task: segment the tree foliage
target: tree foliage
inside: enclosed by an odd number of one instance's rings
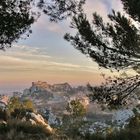
[[[101,104],[104,104],[111,109],[112,109],[124,106],[124,105],[128,105],[129,101],[131,104],[130,99],[135,97],[134,92],[136,93],[136,90],[137,88],[140,84],[140,78],[137,74],[137,76],[125,77],[116,77],[112,78],[110,77],[106,78],[106,82],[101,84],[101,86],[92,87],[89,83],[88,86],[89,90],[93,92],[92,93],[88,95],[91,101],[96,101]],[[139,97],[138,94],[137,96]]]
[[[32,101],[28,99],[29,100],[23,100],[23,101],[19,99],[21,98],[16,97],[12,96],[14,97],[11,97],[7,107],[10,113],[15,111],[16,109],[18,113],[18,110],[29,110],[34,111],[35,107],[34,109],[34,105]]]
[[[119,11],[112,10],[112,12],[108,14],[108,22],[105,22],[101,16],[97,12],[93,13],[93,17],[92,21],[89,21],[86,14],[82,12],[74,16],[70,26],[75,29],[77,32],[75,36],[71,35],[67,33],[64,38],[72,44],[75,48],[79,50],[84,54],[92,59],[101,67],[113,70],[134,69],[138,74],[137,76],[125,78],[107,79],[106,83],[101,85],[100,87],[96,87],[88,86],[93,93],[89,95],[91,100],[93,101],[97,100],[98,102],[107,104],[109,106],[123,105],[126,104],[126,100],[131,96],[133,92],[140,84],[139,65],[140,67],[140,8],[139,10],[140,4],[140,0],[121,0],[123,5],[124,15]]]
[[[31,6],[33,4],[33,0],[1,0],[0,3],[0,49],[4,49],[8,47],[11,47],[12,43],[16,42],[21,36],[21,34],[22,36],[25,32],[27,35],[28,36],[30,32],[31,34],[30,26],[31,28],[31,24],[33,24],[35,20],[36,14],[32,11]]]
[[[68,104],[66,108],[66,109],[70,114],[72,116],[75,118],[77,117],[81,117],[85,115],[86,111],[85,107],[84,107],[80,101],[81,100],[75,99],[77,100],[71,100]]]
[[[124,6],[124,10],[130,15],[130,17],[137,21],[140,21],[140,7],[139,9],[140,5],[140,1],[138,0],[121,0]]]
[[[22,106],[20,101],[18,97],[11,97],[8,103],[7,107],[9,111],[9,112],[13,112],[16,108],[21,108],[21,106]]]
[[[112,69],[116,69],[121,70],[119,69],[131,67],[132,68],[136,66],[140,63],[140,39],[139,28],[135,26],[136,23],[129,17],[113,10],[111,14],[108,15],[109,21],[110,22],[105,23],[102,17],[96,13],[93,14],[93,19],[91,23],[90,22],[87,18],[86,14],[85,13],[81,13],[73,17],[72,26],[72,28],[76,28],[77,32],[75,36],[68,34],[65,35],[65,39],[71,43],[75,48],[79,50],[84,54],[88,56],[98,63],[101,67]]]
[[[72,15],[77,13],[77,12],[82,10],[82,4],[83,6],[85,0],[79,0],[81,1],[73,0],[65,0],[67,1],[61,0],[36,0],[38,1],[32,0],[1,0],[0,3],[0,49],[4,49],[3,50],[8,47],[11,47],[13,43],[17,42],[22,36],[22,35],[26,33],[26,34],[25,38],[29,36],[30,33],[32,33],[31,26],[38,18],[42,11],[49,17],[51,21],[57,21],[62,20]],[[32,9],[36,9],[36,13],[35,10]]]
[[[68,17],[70,17],[74,15],[83,11],[83,8],[82,7],[85,2],[85,0],[50,0],[52,1],[46,0],[40,0],[38,4],[38,6],[43,12],[44,13],[49,16],[51,21],[56,21],[54,22],[60,21],[67,18]]]
[[[0,121],[5,120],[3,121],[7,121],[8,117],[8,113],[6,112],[7,111],[0,108]]]

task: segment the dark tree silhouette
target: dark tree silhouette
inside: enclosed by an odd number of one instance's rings
[[[60,21],[67,18],[67,17],[71,17],[76,14],[80,13],[84,10],[83,9],[82,7],[86,0],[50,0],[52,1],[48,0],[41,0],[38,2],[38,6],[43,12],[44,13],[49,16],[51,21],[56,21],[54,22]]]
[[[22,35],[26,33],[26,37],[24,38],[28,37],[31,32],[31,25],[36,21],[39,16],[41,12],[42,11],[33,12],[33,8],[38,8],[43,11],[43,12],[49,16],[51,21],[58,21],[64,19],[69,16],[71,16],[79,11],[79,13],[82,9],[82,5],[83,5],[85,0],[79,0],[81,1],[73,0],[36,0],[38,1],[32,0],[1,0],[0,3],[0,49],[4,49],[8,47],[11,47],[12,43],[17,42]]]
[[[135,98],[136,94],[133,94],[133,92],[137,93],[137,88],[140,84],[140,79],[139,75],[135,75],[137,76],[127,77],[113,77],[115,78],[109,77],[107,78],[105,83],[102,83],[101,86],[93,87],[89,84],[87,85],[89,90],[93,92],[88,95],[88,96],[92,102],[96,101],[100,104],[104,104],[111,109],[112,109],[124,106],[125,105],[127,105],[131,103],[130,100],[131,98]]]
[[[103,18],[99,15],[97,13],[93,13],[93,20],[90,22],[87,18],[86,13],[82,12],[74,16],[71,23],[71,27],[77,30],[75,37],[67,33],[64,37],[69,42],[77,49],[92,59],[102,67],[113,70],[131,69],[129,68],[136,70],[139,74],[140,58],[140,4],[140,0],[121,0],[124,7],[125,14],[120,13],[122,12],[117,12],[113,10],[108,16],[109,22],[104,22]],[[95,88],[88,86],[93,93],[90,97],[92,101],[97,100],[105,103],[109,106],[114,105],[122,105],[126,103],[126,98],[130,96],[133,92],[140,84],[140,75],[138,75],[133,77],[121,79],[117,78],[114,80],[110,79],[107,83]]]
[[[140,1],[138,0],[121,0],[124,6],[124,10],[130,15],[130,17],[137,21],[140,21],[140,7],[139,9],[140,5]]]
[[[65,39],[71,42],[71,44],[75,46],[74,47],[90,57],[99,64],[99,66],[111,69],[120,69],[128,67],[132,67],[132,68],[136,66],[140,63],[140,39],[139,28],[137,28],[130,18],[125,17],[125,15],[121,15],[121,13],[119,12],[112,11],[112,14],[108,15],[110,22],[106,23],[104,23],[102,17],[100,16],[96,13],[93,14],[93,20],[91,24],[87,19],[85,14],[81,13],[73,17],[72,26],[73,28],[77,29],[77,33],[74,37],[69,34],[65,34]]]
[[[34,23],[35,19],[35,14],[31,9],[31,5],[33,4],[33,0],[1,0],[0,3],[0,49],[4,49],[7,47],[11,47],[12,43],[17,41],[20,37],[20,36],[26,32],[28,36],[31,31],[30,28],[31,24]]]

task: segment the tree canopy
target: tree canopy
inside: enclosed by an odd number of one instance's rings
[[[120,70],[126,68],[131,68],[139,72],[140,62],[140,0],[120,0],[123,5],[124,15],[119,11],[112,10],[112,12],[108,14],[108,22],[105,22],[103,18],[97,13],[93,13],[93,17],[92,22],[88,20],[87,16],[82,7],[86,0],[35,0],[1,0],[0,3],[0,49],[4,49],[11,46],[14,42],[18,41],[21,36],[26,33],[27,38],[31,32],[31,26],[36,20],[42,11],[44,13],[49,17],[51,21],[57,22],[67,18],[67,17],[71,17],[72,21],[71,24],[71,28],[75,28],[77,32],[75,36],[71,35],[67,33],[64,38],[68,41],[77,49],[92,59],[102,67],[113,70],[115,69]],[[116,104],[117,103],[122,104],[124,97],[128,97],[133,90],[134,89],[140,85],[140,76],[138,75],[132,78],[125,79],[125,83],[123,80],[119,80],[114,87],[109,90],[103,90],[110,93],[109,97],[108,99],[112,100],[116,90],[118,90],[118,86],[121,88],[129,89],[130,83],[135,83],[132,90],[128,91],[131,92],[121,97],[123,90],[117,94],[117,100],[110,103]],[[33,11],[34,7],[37,7],[39,11],[35,12]],[[110,85],[114,85],[112,80]],[[125,86],[121,87],[120,84]],[[103,97],[104,94],[100,95]],[[106,100],[107,102],[110,100]]]
[[[33,0],[1,0],[0,3],[0,49],[4,49],[11,46],[13,42],[17,41],[21,36],[22,35],[26,32],[27,33],[27,35],[32,31],[30,30],[31,24],[33,24],[35,20],[35,14],[31,9],[31,5],[33,2]],[[27,32],[25,31],[29,31]]]
[[[79,99],[74,99],[76,100],[71,100],[68,104],[66,108],[66,109],[70,114],[71,116],[75,118],[78,117],[82,117],[86,114],[86,110],[84,106],[82,104]]]
[[[93,13],[92,21],[88,20],[86,13],[82,12],[74,16],[71,23],[72,26],[77,32],[75,36],[71,35],[68,32],[65,36],[65,39],[71,43],[75,48],[79,50],[84,54],[92,59],[101,67],[113,70],[134,69],[138,73],[136,76],[120,78],[120,77],[106,79],[106,83],[104,83],[99,87],[93,87],[88,85],[89,88],[93,93],[89,95],[90,99],[93,101],[97,101],[100,103],[104,103],[108,106],[113,106],[122,105],[126,104],[127,100],[131,96],[133,92],[140,84],[139,65],[140,67],[140,7],[140,0],[121,0],[123,6],[124,14],[119,11],[112,10],[112,12],[108,14],[108,22],[105,22],[103,18],[97,13]]]
[[[81,1],[73,0],[26,0],[1,0],[0,3],[0,49],[4,49],[8,47],[11,47],[11,45],[19,40],[22,36],[22,35],[26,33],[26,35],[24,38],[28,37],[31,32],[32,34],[31,26],[38,18],[42,11],[48,16],[49,16],[51,21],[55,21],[56,22],[64,19],[68,17],[68,16],[72,16],[73,14],[79,12],[81,8],[84,3],[85,0],[79,0]],[[35,9],[37,10],[32,10]]]
[[[72,28],[76,29],[77,31],[76,35],[74,36],[67,34],[65,35],[65,39],[70,42],[75,48],[79,50],[84,54],[88,56],[98,63],[101,67],[120,70],[121,69],[130,67],[133,68],[137,66],[140,62],[140,40],[139,19],[139,8],[135,6],[140,4],[140,2],[137,0],[132,1],[128,0],[122,0],[124,7],[125,12],[130,15],[122,14],[122,13],[118,11],[112,10],[112,13],[108,14],[108,18],[109,20],[108,22],[104,22],[103,18],[98,14],[97,13],[93,13],[93,18],[91,23],[87,18],[86,14],[82,12],[74,16],[71,25],[72,23]]]
[[[52,1],[48,0],[39,0],[38,5],[37,5],[43,12],[44,13],[49,16],[51,21],[55,21],[55,22],[63,20],[67,18],[67,17],[71,17],[76,14],[77,14],[83,11],[82,7],[86,0],[50,0]]]
[[[12,43],[16,41],[26,32],[28,36],[31,32],[30,27],[35,21],[37,17],[38,13],[33,11],[33,6],[37,7],[50,17],[50,21],[57,21],[62,20],[70,16],[72,17],[72,28],[76,28],[77,32],[75,36],[71,36],[70,34],[65,34],[65,39],[71,42],[74,47],[90,57],[99,64],[99,66],[111,69],[120,69],[128,67],[135,68],[139,65],[140,61],[140,34],[139,32],[140,12],[139,8],[140,4],[139,0],[121,0],[123,5],[124,10],[127,14],[127,15],[117,11],[112,10],[112,13],[108,14],[109,22],[106,23],[100,15],[96,13],[93,13],[93,19],[91,24],[83,10],[82,6],[85,2],[85,0],[64,0],[66,1],[60,0],[36,0],[38,1],[30,0],[5,0],[7,1],[2,0],[0,3],[0,48],[3,49],[6,47],[10,47]]]

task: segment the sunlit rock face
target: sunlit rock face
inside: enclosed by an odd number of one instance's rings
[[[4,95],[0,95],[0,107],[1,109],[5,109],[8,103],[9,99],[9,97]]]
[[[73,90],[71,86],[67,83],[63,83],[61,84],[56,84],[52,85],[51,89],[53,90],[51,91],[62,92],[71,92]]]
[[[40,81],[36,82],[32,82],[32,87],[31,85],[30,91],[31,93],[35,92],[39,90],[45,90],[57,92],[65,92],[72,91],[72,87],[67,83],[57,84],[51,85],[46,82],[43,82]]]
[[[7,105],[9,100],[9,97],[4,95],[2,96],[0,96],[0,101]]]
[[[32,113],[34,112],[28,112],[27,115],[31,117],[30,118],[29,121],[33,124],[38,124],[44,126],[47,132],[49,133],[53,133],[53,128],[51,128],[51,127],[45,120],[42,116],[43,115]]]
[[[40,90],[50,90],[51,86],[51,85],[46,82],[43,82],[39,81],[37,82],[32,82],[32,87],[31,85],[30,92],[32,93],[36,92]]]

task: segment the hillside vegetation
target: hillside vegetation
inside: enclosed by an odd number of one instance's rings
[[[87,125],[91,125],[89,121],[83,119],[84,116],[86,112],[85,108],[82,105],[79,100],[73,100],[69,102],[66,108],[67,108],[68,113],[63,116],[63,121],[62,125],[52,128],[44,118],[39,114],[37,112],[33,104],[30,100],[25,100],[21,101],[18,97],[12,97],[9,101],[6,107],[0,109],[0,140],[139,140],[140,134],[140,119],[139,106],[138,106],[133,110],[135,115],[129,119],[128,124],[125,125],[124,128],[119,128],[115,127],[111,124],[110,127],[102,128],[97,128],[96,132],[92,133],[89,132],[86,127]]]

